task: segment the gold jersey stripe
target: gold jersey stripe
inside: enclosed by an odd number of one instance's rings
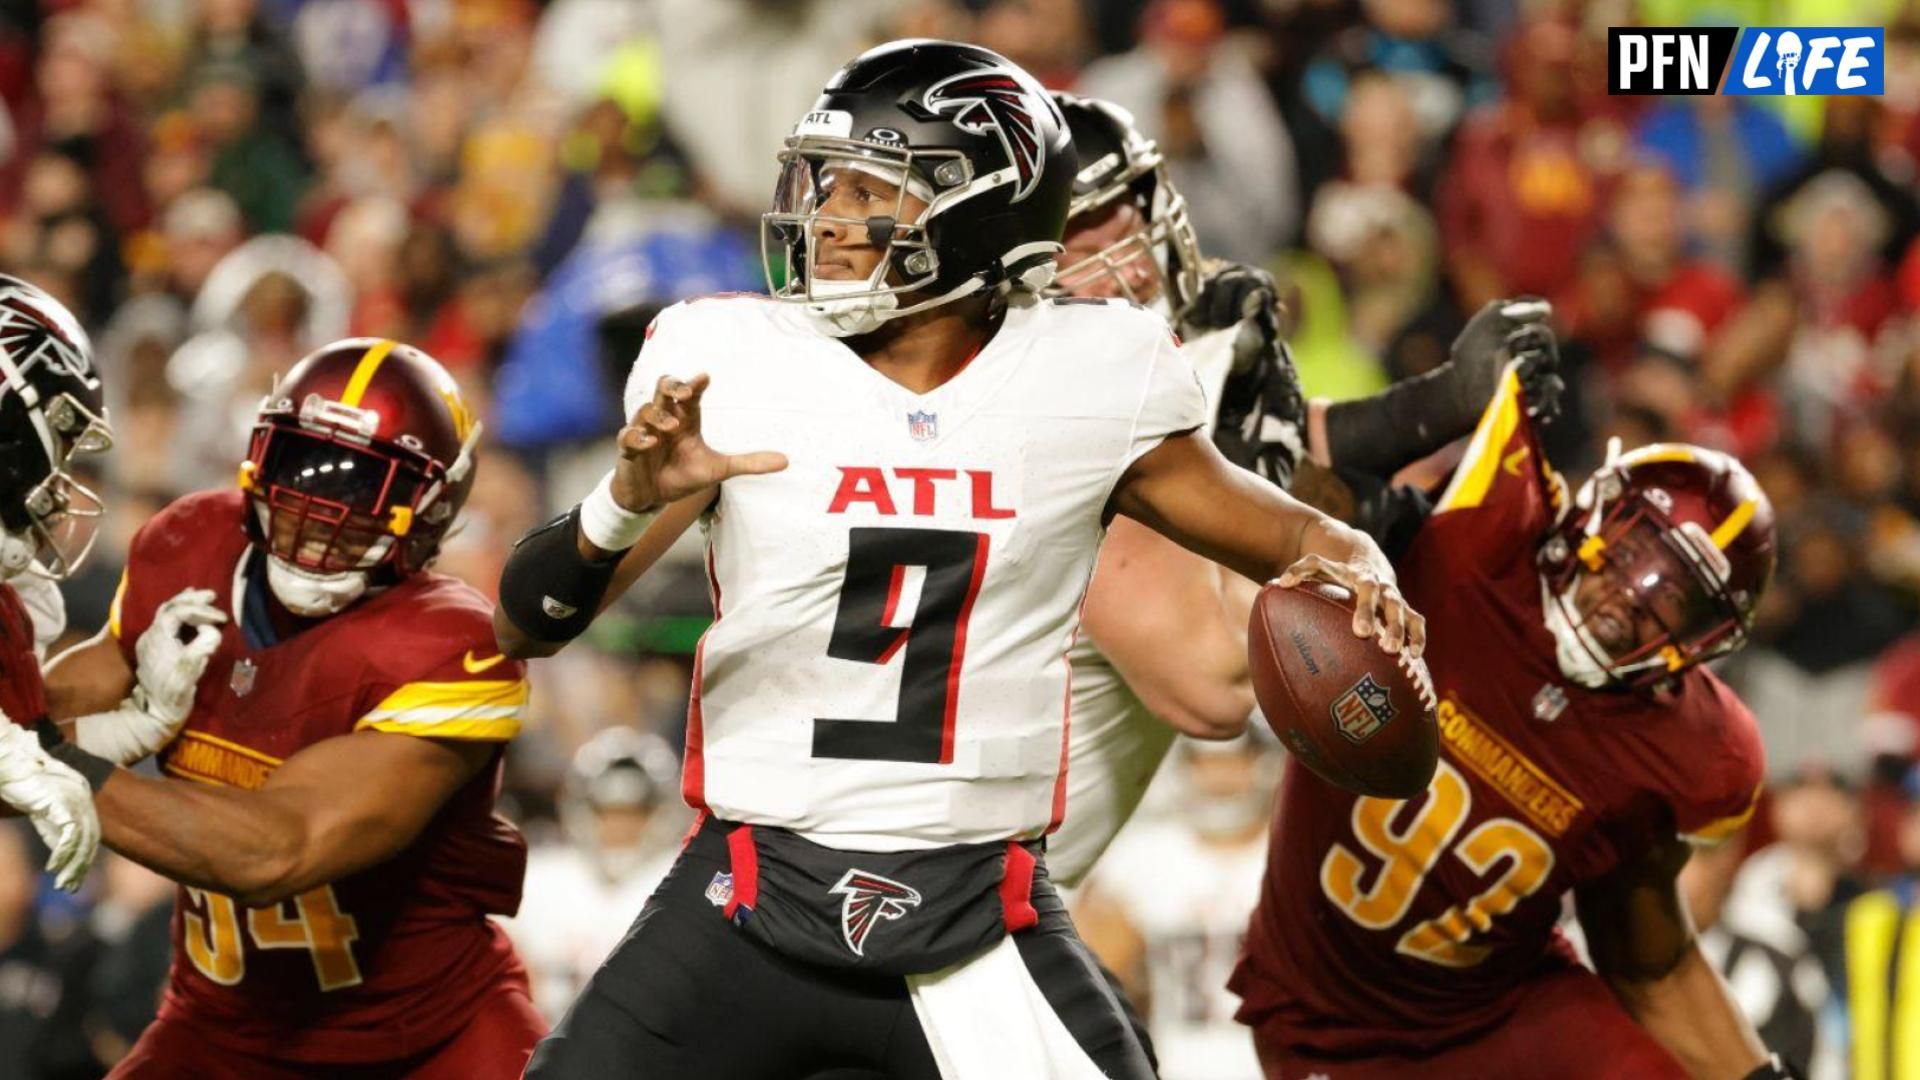
[[[1686,840],[1711,846],[1720,843],[1744,827],[1756,811],[1763,785],[1756,787],[1745,809],[1740,812],[1710,823],[1695,831],[1683,835]]]
[[[1503,378],[1497,395],[1484,412],[1465,454],[1452,479],[1436,506],[1435,514],[1476,507],[1483,502],[1497,477],[1503,455],[1519,425],[1521,388],[1516,367],[1510,367]]]
[[[354,730],[371,730],[417,737],[482,741],[509,741],[517,736],[521,727],[521,722],[517,715],[508,719],[453,719],[428,722],[412,722],[400,720],[361,720]]]
[[[124,599],[128,585],[128,569],[124,569],[111,602],[108,617],[108,629],[114,639],[119,640],[122,636],[121,622]]]

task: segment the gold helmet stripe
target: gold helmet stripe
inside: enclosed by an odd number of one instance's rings
[[[372,346],[360,359],[341,398],[341,404],[357,408],[367,388],[380,366],[397,343],[390,339],[382,339]]]
[[[1757,503],[1750,499],[1741,502],[1711,534],[1711,539],[1718,549],[1724,550],[1741,534],[1756,512]]]

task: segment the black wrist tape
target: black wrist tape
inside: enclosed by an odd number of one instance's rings
[[[118,767],[115,763],[81,749],[78,745],[62,740],[58,731],[51,722],[44,721],[36,728],[43,746],[50,757],[65,764],[81,775],[87,782],[91,791],[97,793]],[[54,742],[49,746],[46,728],[52,728]]]
[[[500,584],[501,606],[515,626],[533,638],[547,643],[569,641],[583,633],[592,622],[620,561],[618,556],[600,562],[582,557],[577,542],[579,507],[531,531],[516,544],[505,565]]]
[[[50,751],[66,742],[64,735],[56,724],[49,717],[43,716],[34,723],[33,729],[43,750]]]

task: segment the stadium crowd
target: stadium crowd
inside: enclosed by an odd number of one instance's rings
[[[902,35],[970,39],[1005,53],[1050,84],[1123,103],[1166,151],[1207,253],[1271,267],[1287,290],[1294,350],[1309,394],[1354,397],[1437,364],[1466,314],[1496,295],[1550,298],[1572,392],[1550,447],[1563,471],[1583,476],[1615,435],[1628,446],[1679,438],[1738,453],[1776,504],[1784,550],[1755,646],[1725,669],[1759,716],[1770,754],[1771,795],[1743,841],[1696,859],[1687,881],[1695,915],[1767,1040],[1821,1076],[1844,1072],[1846,985],[1865,959],[1847,935],[1848,905],[1920,865],[1920,187],[1920,3],[1886,0],[205,0],[0,0],[0,266],[65,300],[90,330],[109,389],[117,445],[100,480],[110,511],[92,562],[66,589],[72,640],[103,625],[129,536],[175,495],[231,483],[254,407],[274,377],[312,347],[349,334],[399,337],[454,369],[488,424],[479,481],[441,567],[491,593],[509,542],[587,486],[619,418],[619,385],[652,313],[691,294],[762,287],[756,216],[772,190],[777,144],[830,70],[864,43]],[[510,754],[510,799],[537,845],[522,928],[546,1007],[557,1011],[637,909],[683,826],[671,758],[683,722],[691,647],[710,613],[695,551],[678,575],[649,575],[582,648],[536,666],[533,717]],[[40,881],[31,832],[0,828],[0,1076],[97,1077],[140,1032],[164,974],[171,886],[115,855],[76,901]],[[1188,962],[1218,999],[1233,949],[1234,919],[1163,912],[1124,873],[1183,832],[1257,861],[1273,752],[1255,745],[1245,768],[1201,752],[1179,755],[1131,853],[1125,836],[1085,899],[1088,936],[1163,1016],[1160,965]],[[1887,94],[1879,98],[1608,97],[1605,92],[1606,26],[1645,23],[1885,25]],[[1164,1009],[1218,1031],[1232,1000]],[[1177,1052],[1161,1054],[1169,1076],[1212,1075]],[[1254,887],[1236,881],[1222,887],[1244,918]]]

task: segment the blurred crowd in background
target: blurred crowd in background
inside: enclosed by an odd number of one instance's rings
[[[969,39],[1006,53],[1048,84],[1122,103],[1165,151],[1209,255],[1271,267],[1286,287],[1294,348],[1309,394],[1353,397],[1438,363],[1465,315],[1492,297],[1534,293],[1553,301],[1573,394],[1549,446],[1576,478],[1598,460],[1605,440],[1685,439],[1734,451],[1754,469],[1779,510],[1783,556],[1755,646],[1725,668],[1762,720],[1773,789],[1749,836],[1689,870],[1689,897],[1737,991],[1783,1050],[1830,1076],[1845,1037],[1846,904],[1920,864],[1920,635],[1913,629],[1920,576],[1920,3],[1891,0],[84,0],[0,0],[0,265],[63,298],[93,334],[119,443],[102,478],[111,516],[93,562],[67,589],[74,638],[102,625],[129,536],[157,507],[184,492],[231,483],[255,406],[274,376],[314,346],[348,334],[401,337],[453,369],[489,427],[476,490],[441,567],[491,594],[509,541],[584,493],[607,459],[623,377],[652,313],[687,295],[762,287],[757,231],[780,141],[832,70],[867,44],[902,35]],[[537,846],[520,930],[546,1007],[557,1012],[640,907],[685,824],[675,781],[691,648],[710,614],[695,554],[648,578],[580,645],[536,666],[533,717],[511,752],[507,805]],[[1082,901],[1083,925],[1150,1011],[1169,1076],[1211,1076],[1205,1041],[1234,1037],[1223,981],[1257,882],[1275,752],[1254,741],[1225,751],[1184,750]],[[0,1076],[96,1076],[141,1029],[165,969],[168,885],[115,858],[76,902],[38,880],[30,834],[0,828]],[[1608,25],[1885,25],[1887,94],[1880,98],[1636,98],[1605,95]]]

